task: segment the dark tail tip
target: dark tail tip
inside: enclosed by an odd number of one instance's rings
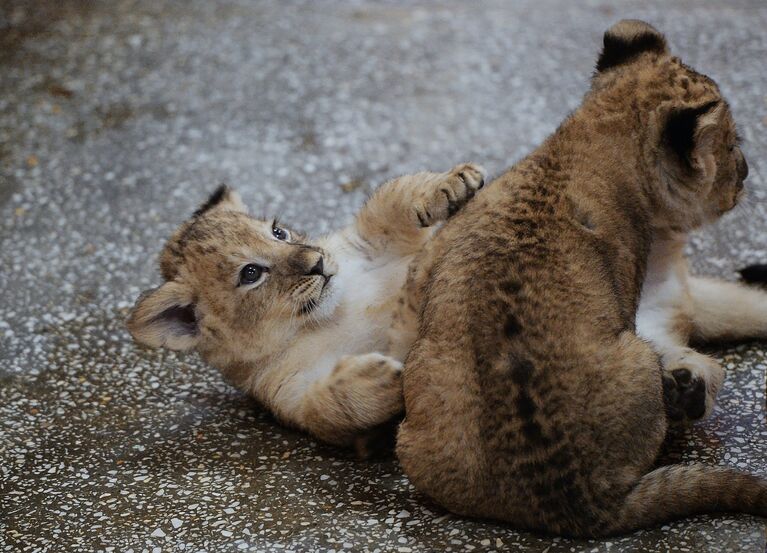
[[[754,264],[756,265],[751,265],[739,270],[742,280],[748,283],[767,283],[767,264]]]

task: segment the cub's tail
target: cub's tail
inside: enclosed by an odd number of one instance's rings
[[[716,512],[736,512],[767,517],[767,480],[751,475],[724,468],[718,468],[699,465],[686,466],[672,465],[659,468],[643,476],[629,494],[610,533],[623,533],[667,522],[671,520],[697,514]]]
[[[744,282],[749,283],[767,283],[767,264],[754,264],[739,270],[740,275]]]

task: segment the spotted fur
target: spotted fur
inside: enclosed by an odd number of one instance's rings
[[[416,488],[456,514],[507,521],[516,527],[574,536],[599,536],[620,533],[698,512],[729,510],[767,515],[767,486],[763,479],[723,469],[675,466],[652,470],[668,426],[660,356],[636,334],[635,319],[653,245],[709,223],[736,204],[746,174],[730,112],[715,83],[669,54],[664,37],[647,23],[624,20],[607,31],[596,74],[581,106],[536,150],[489,185],[487,190],[450,221],[430,244],[407,287],[422,300],[420,333],[407,358],[403,375],[406,415],[398,433],[397,453],[404,470]]]

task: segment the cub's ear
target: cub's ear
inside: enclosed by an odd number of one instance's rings
[[[626,19],[618,22],[606,31],[603,38],[603,49],[597,61],[596,72],[600,73],[630,62],[643,53],[652,52],[662,55],[668,53],[667,43],[663,35],[648,23],[638,20],[630,20]]]
[[[194,212],[193,216],[196,217],[214,210],[226,210],[247,213],[247,208],[236,191],[224,184],[221,184],[198,209]]]
[[[127,322],[128,329],[135,341],[150,347],[166,347],[173,350],[189,350],[195,346],[199,337],[199,330],[191,290],[181,283],[170,281],[157,288],[143,292],[136,302]]]
[[[672,107],[662,118],[663,124],[662,130],[661,143],[667,163],[676,166],[676,173],[680,169],[685,173],[693,173],[705,180],[713,179],[716,171],[716,159],[714,151],[716,130],[720,125],[722,113],[721,104],[717,99],[697,106]]]

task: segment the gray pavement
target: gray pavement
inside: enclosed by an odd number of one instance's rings
[[[362,462],[278,425],[195,357],[135,348],[124,328],[125,311],[141,290],[160,282],[155,259],[164,239],[220,181],[236,187],[256,212],[280,213],[285,220],[316,233],[342,226],[376,184],[391,176],[424,168],[442,169],[472,159],[499,173],[550,133],[584,93],[604,29],[621,17],[644,17],[666,32],[676,53],[720,82],[740,125],[751,169],[749,201],[715,227],[697,235],[690,248],[697,271],[735,279],[734,269],[752,261],[767,261],[764,200],[767,195],[767,4],[762,0],[656,2],[539,0],[471,2],[372,2],[41,1],[5,0],[0,4],[0,551],[70,551],[272,550],[609,552],[614,551],[765,552],[766,521],[745,516],[702,516],[608,541],[570,541],[516,532],[505,526],[451,517],[416,494],[394,461]],[[765,343],[753,343],[715,351],[730,371],[714,418],[670,439],[665,459],[733,466],[767,476],[767,427],[765,423]]]

